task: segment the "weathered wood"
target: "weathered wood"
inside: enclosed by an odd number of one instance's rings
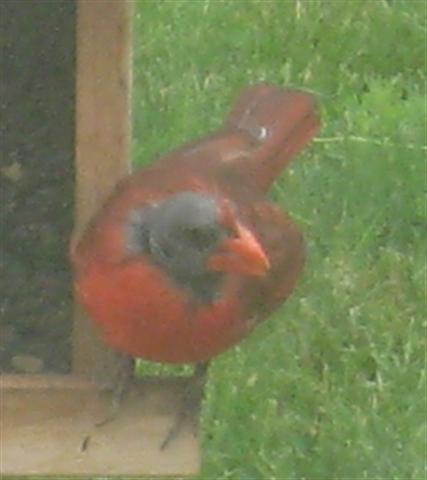
[[[103,202],[119,179],[130,170],[129,156],[131,129],[130,96],[131,80],[131,3],[127,0],[78,0],[77,8],[76,107],[76,179],[75,202],[75,228],[74,237],[78,238],[81,231]],[[99,341],[97,332],[81,310],[76,309],[73,340],[73,372],[103,381],[115,362],[115,356]]]
[[[0,428],[2,441],[0,476],[15,475],[74,475],[92,476],[97,475],[151,476],[156,475],[193,475],[200,469],[197,440],[188,428],[163,452],[159,447],[176,418],[177,396],[181,395],[185,384],[178,379],[147,379],[139,383],[129,392],[117,417],[105,426],[97,427],[96,422],[105,417],[110,405],[109,395],[99,395],[97,388],[86,379],[72,376],[49,375],[21,376],[6,375],[1,377],[2,387]]]

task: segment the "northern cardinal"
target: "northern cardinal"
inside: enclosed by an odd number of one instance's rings
[[[289,216],[265,197],[265,193],[293,156],[299,152],[318,130],[319,122],[313,97],[305,92],[285,89],[260,83],[243,91],[221,128],[211,135],[169,153],[150,166],[136,171],[120,182],[103,207],[93,219],[72,249],[76,297],[99,327],[107,345],[126,355],[159,362],[203,364],[240,341],[282,304],[294,288],[304,263],[304,247],[301,233]]]

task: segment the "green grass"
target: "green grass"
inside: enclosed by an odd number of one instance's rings
[[[309,258],[304,277],[292,299],[248,339],[213,362],[203,416],[203,467],[200,479],[266,480],[281,479],[423,479],[425,474],[425,230],[425,112],[425,1],[337,1],[221,1],[217,0],[169,1],[138,0],[136,6],[134,68],[134,159],[140,165],[173,148],[218,126],[240,88],[261,80],[311,90],[319,97],[323,127],[318,139],[275,185],[271,196],[290,211],[303,227],[308,245]]]

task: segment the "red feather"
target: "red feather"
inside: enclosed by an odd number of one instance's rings
[[[76,296],[102,331],[105,341],[112,347],[126,354],[159,362],[190,363],[206,361],[236,344],[285,300],[294,288],[304,263],[304,248],[301,234],[290,218],[276,206],[264,198],[264,193],[293,156],[315,135],[319,124],[313,97],[307,93],[285,90],[269,85],[258,85],[243,92],[222,128],[210,137],[189,144],[165,156],[151,166],[137,171],[121,181],[109,199],[87,228],[72,251]],[[127,244],[126,227],[132,210],[155,205],[183,191],[194,191],[213,196],[222,207],[223,215],[242,225],[262,248],[268,261],[268,269],[263,276],[247,275],[230,267],[221,280],[221,294],[211,302],[195,300],[144,253],[131,253]]]

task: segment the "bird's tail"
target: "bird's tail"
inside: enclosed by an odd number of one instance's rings
[[[251,154],[241,159],[242,165],[237,166],[252,176],[257,185],[266,191],[279,174],[288,164],[291,158],[295,155],[313,138],[320,126],[316,105],[312,95],[303,91],[283,89],[276,86],[265,84],[260,84],[244,90],[238,99],[226,120],[224,125],[226,129],[237,130],[244,134],[252,145]]]

